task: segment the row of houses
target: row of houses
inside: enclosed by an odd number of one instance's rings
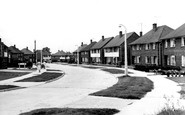
[[[155,23],[151,26],[151,30],[146,33],[143,36],[141,31],[139,36],[136,32],[133,32],[127,33],[127,40],[128,64],[131,65],[147,65],[168,66],[172,66],[185,67],[185,24],[182,25],[176,29],[175,30],[168,26],[167,25],[159,26]],[[110,37],[106,38],[103,35],[102,37],[98,42],[94,42],[91,40],[89,45],[85,44],[82,43],[80,47],[76,50],[73,52],[75,56],[75,60],[77,63],[78,59],[80,63],[87,63],[91,64],[94,63],[107,64],[120,65],[118,64],[124,65],[124,36],[125,36],[120,30],[119,34],[114,37]]]
[[[21,63],[36,63],[36,59],[38,61],[40,61],[41,57],[41,50],[39,50],[35,51],[35,49],[32,53],[32,51],[28,49],[28,47],[21,49],[23,50],[18,50],[20,49],[16,47],[16,45],[8,47],[8,46],[4,44],[1,40],[1,37],[0,40],[0,69],[5,69],[9,67],[18,67],[18,64]],[[42,55],[43,61],[47,61],[48,57],[52,57],[51,56],[50,52],[45,52],[47,51],[42,50]]]

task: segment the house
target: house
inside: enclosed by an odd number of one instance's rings
[[[86,46],[87,48],[87,44],[83,44],[83,43],[82,41],[81,46],[77,47],[79,48],[73,52],[75,59],[76,64],[79,60],[79,63],[83,62],[82,61],[81,54],[81,50],[85,48]]]
[[[162,63],[163,61],[162,65],[165,66],[176,66],[184,68],[185,66],[185,24],[182,25],[162,38],[161,37],[163,51],[162,54]]]
[[[21,52],[17,47],[16,49],[16,45],[12,46],[9,47],[9,48],[11,55],[10,60],[10,64],[9,62],[10,66],[14,67],[18,67],[18,63],[19,63],[23,62],[24,54],[25,53]]]
[[[42,57],[42,62],[51,62],[51,53],[45,50],[37,50],[36,52],[37,62],[40,62],[41,60]]]
[[[162,49],[161,48],[161,44],[160,39],[168,34],[173,31],[173,29],[165,25],[157,27],[157,25],[156,23],[153,24],[153,28],[148,32],[142,36],[141,37],[130,44],[132,48],[131,49],[132,58],[131,56],[132,64],[137,65],[161,65],[162,61],[161,59],[162,57],[161,53]]]
[[[80,54],[81,52],[82,63],[88,63],[88,64],[92,63],[92,58],[90,56],[90,51],[91,47],[92,47],[98,42],[92,42],[94,41],[90,40],[90,44],[85,47],[82,49],[81,48]]]
[[[8,48],[1,40],[1,37],[0,39],[0,69],[6,69],[8,67],[8,63],[10,56],[10,54]]]
[[[123,35],[121,30],[119,33],[119,35],[115,36],[112,40],[103,47],[104,48],[104,52],[105,62],[107,64],[113,64],[115,65],[120,64],[118,65],[122,64],[120,65],[124,64],[124,40],[125,42],[124,33]],[[134,41],[139,38],[138,34],[137,34],[134,32],[129,32],[131,33],[127,33],[127,49],[128,55],[127,54],[128,59],[132,56],[130,56],[130,46],[128,44]],[[128,64],[130,64],[130,61],[129,59],[128,61]]]
[[[24,53],[24,56],[23,61],[27,63],[30,62],[34,63],[35,61],[35,54],[31,51],[28,49],[28,47],[24,48],[20,51]]]
[[[114,38],[112,37],[106,38],[105,39],[103,35],[101,40],[100,40],[92,47],[91,47],[90,51],[91,49],[90,54],[91,59],[92,57],[92,62],[94,63],[98,63],[105,64],[104,53],[103,47],[110,41]]]
[[[71,58],[72,54],[69,52],[65,52],[62,50],[58,50],[58,52],[56,52],[56,53],[51,55],[51,58],[52,62],[69,62],[69,61],[72,57]]]

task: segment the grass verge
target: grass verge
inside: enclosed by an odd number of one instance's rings
[[[0,90],[4,90],[14,88],[16,88],[20,86],[8,85],[0,85]]]
[[[5,72],[1,71],[0,74],[0,81],[3,80],[9,79],[22,76],[30,73],[31,72]]]
[[[43,82],[55,79],[63,75],[63,73],[54,73],[46,72],[40,75],[34,76],[33,77],[27,78],[17,81],[15,82]]]
[[[103,68],[101,67],[89,66],[82,66],[83,68],[96,69]]]
[[[153,89],[153,82],[147,78],[143,77],[120,77],[118,81],[118,83],[107,89],[90,94],[91,95],[97,96],[114,97],[126,99],[141,99],[145,94]]]
[[[174,109],[176,110],[171,109],[167,108],[169,109],[164,109],[156,115],[185,115],[185,111],[184,111],[180,109]]]
[[[119,112],[118,110],[114,109],[93,109],[95,108],[91,109],[92,108],[88,109],[74,108],[48,108],[44,109],[41,109],[35,110],[25,113],[19,114],[22,115],[112,115]]]
[[[108,72],[112,74],[124,74],[126,72],[124,70],[116,69],[109,69],[105,68],[107,69],[100,69],[107,72]],[[127,72],[130,74],[132,74],[132,72]]]

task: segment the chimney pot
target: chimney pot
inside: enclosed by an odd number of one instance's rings
[[[16,48],[16,45],[13,46]]]
[[[1,37],[0,39],[0,44],[1,42]]]
[[[143,35],[142,30],[140,33],[140,37]]]
[[[156,31],[157,29],[157,23],[154,23],[153,26],[153,30]]]
[[[83,42],[81,42],[81,46],[83,46]]]
[[[119,33],[119,34],[120,39],[123,35],[121,30]]]
[[[102,41],[104,41],[104,36],[102,36]]]
[[[28,47],[25,48],[28,50]]]
[[[91,38],[90,43],[92,43],[92,39]]]

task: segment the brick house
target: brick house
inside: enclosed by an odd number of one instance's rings
[[[154,65],[152,64],[157,65],[161,65],[162,62],[161,57],[162,59],[161,53],[162,49],[161,48],[160,38],[164,37],[165,36],[174,30],[166,25],[157,27],[157,25],[155,22],[153,25],[153,28],[148,32],[142,36],[138,39],[130,44],[131,48],[132,46],[131,50],[132,58],[131,56],[132,64],[137,65]]]
[[[24,48],[20,51],[24,53],[24,56],[23,61],[27,63],[30,62],[34,63],[35,61],[35,54],[31,51],[28,49],[28,47]]]
[[[87,44],[83,44],[83,43],[82,41],[81,46],[77,47],[79,48],[73,52],[73,53],[75,60],[76,64],[78,59],[80,64],[82,61],[81,54],[81,50],[85,48],[86,46],[87,48]]]
[[[88,63],[88,64],[92,63],[92,59],[90,55],[90,51],[91,47],[92,47],[98,42],[92,42],[94,41],[90,40],[90,44],[88,45],[82,49],[81,48],[81,52],[80,50],[82,61],[81,59],[82,63]]]
[[[0,69],[6,69],[8,66],[8,62],[10,57],[10,53],[7,46],[1,41],[1,37],[0,39]]]
[[[14,46],[10,46],[9,48],[11,55],[10,59],[11,57],[10,62],[10,66],[17,67],[18,67],[18,63],[19,63],[23,62],[24,54],[25,53],[21,52],[18,48],[16,48],[15,44]]]
[[[104,48],[104,52],[105,62],[107,64],[113,64],[115,65],[120,64],[124,64],[124,41],[125,37],[124,39],[124,33],[123,35],[121,30],[119,33],[119,35],[115,36],[112,40],[103,47]],[[130,46],[128,44],[134,41],[139,38],[138,34],[137,34],[134,32],[129,32],[131,33],[127,33],[127,44],[128,60],[128,64],[130,64],[131,63],[129,59],[130,59],[131,55],[130,54]]]
[[[182,25],[175,30],[170,33],[161,39],[162,41],[162,46],[163,50],[162,55],[162,63],[163,61],[162,65],[165,66],[172,66],[185,67],[185,24]]]
[[[105,39],[103,35],[102,38],[102,39],[97,42],[90,50],[91,50],[90,53],[90,57],[92,58],[92,62],[94,63],[98,63],[105,64],[104,51],[103,47],[110,41],[114,38],[112,37],[106,38]]]
[[[36,55],[37,59],[37,62],[40,62],[41,60],[41,53],[42,53],[42,62],[51,62],[51,53],[45,50],[37,50],[36,53],[37,57]],[[41,52],[41,51],[42,51],[42,52]]]
[[[52,62],[60,62],[58,61],[63,62],[70,62],[68,61],[72,58],[72,54],[69,52],[65,52],[62,50],[57,50],[59,51],[51,55],[51,58]]]

